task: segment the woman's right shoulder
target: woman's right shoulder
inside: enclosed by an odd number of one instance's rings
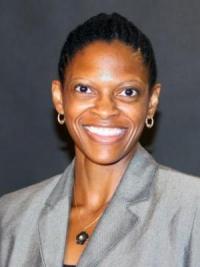
[[[37,183],[16,191],[14,192],[3,195],[0,199],[0,221],[2,222],[3,218],[7,221],[11,220],[13,216],[14,217],[22,213],[26,210],[31,207],[32,207],[34,211],[34,207],[43,206],[45,202],[49,195],[56,185],[60,179],[62,175],[63,174],[59,174],[44,180],[44,181]]]

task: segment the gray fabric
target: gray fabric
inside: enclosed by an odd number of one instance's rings
[[[140,145],[104,214],[97,225],[96,229],[79,261],[77,267],[108,267],[112,266],[133,267],[200,267],[200,213],[199,209],[200,189],[200,181],[196,178],[175,171],[157,164]],[[63,263],[63,259],[68,219],[69,215],[73,182],[73,162],[66,170],[63,175],[59,175],[40,183],[4,196],[0,200],[0,267],[28,267],[32,266],[61,267]]]

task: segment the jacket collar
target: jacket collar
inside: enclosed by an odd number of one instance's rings
[[[79,261],[78,266],[82,267],[91,266],[96,266],[101,260],[104,257],[129,233],[129,231],[135,227],[140,218],[144,217],[144,210],[147,208],[151,193],[154,187],[154,179],[158,166],[157,164],[147,152],[139,145],[137,150],[126,171],[112,199],[100,220],[86,248]],[[47,200],[46,205],[42,213],[39,225],[41,251],[45,265],[46,266],[62,266],[69,215],[71,203],[72,189],[73,185],[74,161],[66,170],[60,179],[56,186]]]
[[[116,196],[123,199],[127,202],[135,203],[136,202],[142,201],[149,198],[152,188],[153,180],[154,182],[155,172],[157,171],[158,165],[154,160],[150,154],[140,145],[138,145],[138,148],[134,156],[130,162],[128,167],[118,187],[118,190],[116,190]]]
[[[47,199],[46,203],[41,213],[38,226],[39,233],[40,249],[41,254],[44,266],[52,267],[59,266],[63,266],[63,261],[65,246],[68,223],[69,215],[70,211],[72,194],[74,166],[74,160],[67,168],[61,177],[51,193]]]

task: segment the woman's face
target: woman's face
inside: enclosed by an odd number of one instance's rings
[[[159,83],[149,92],[149,82],[148,69],[143,65],[141,54],[118,40],[108,43],[101,41],[97,41],[88,45],[80,51],[76,53],[66,70],[64,86],[62,87],[59,81],[53,81],[52,86],[52,91],[54,104],[58,112],[64,114],[66,125],[71,136],[75,143],[76,152],[98,164],[112,164],[124,159],[128,160],[135,149],[139,138],[143,129],[146,117],[154,115],[157,106],[160,89]]]

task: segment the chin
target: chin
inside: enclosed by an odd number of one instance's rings
[[[129,159],[131,158],[131,154],[133,154],[129,152],[125,153],[109,153],[109,151],[105,151],[104,149],[104,153],[96,153],[91,155],[89,152],[86,156],[86,158],[87,158],[92,162],[99,165],[112,165],[117,163],[124,159],[130,160]]]
[[[129,161],[134,153],[135,150],[137,145],[137,139],[135,140],[130,140],[133,142],[129,142],[129,140],[122,140],[113,144],[100,144],[97,142],[93,142],[81,143],[81,141],[77,147],[76,145],[76,156],[81,156],[81,158],[84,158],[96,164],[103,165],[110,165],[115,164],[121,161]]]
[[[98,165],[102,165],[106,166],[115,164],[121,160],[119,159],[108,159],[102,158],[104,159],[100,158],[93,158],[89,160],[93,161],[92,162]]]

